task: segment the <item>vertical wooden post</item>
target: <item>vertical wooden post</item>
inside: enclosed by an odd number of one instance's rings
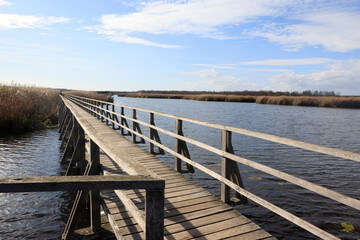
[[[176,134],[181,135],[182,131],[182,120],[178,119],[176,119]],[[175,170],[179,172],[181,172],[181,159],[180,159],[177,157],[175,157]],[[176,153],[182,154],[181,153],[181,146],[180,140],[176,138],[175,141],[175,149]]]
[[[93,103],[93,100],[89,100],[90,108],[90,114],[93,115],[94,115],[92,109],[93,111],[93,105],[92,107]]]
[[[145,240],[154,240],[163,239],[164,231],[164,189],[153,189],[151,190],[146,190],[145,215]]]
[[[150,111],[149,116],[149,123],[150,125],[154,125],[154,113],[151,113]],[[152,155],[154,152],[154,144],[150,142],[149,143],[149,151]],[[152,141],[154,138],[153,130],[150,126],[149,128],[149,137]]]
[[[121,114],[120,112],[121,116],[121,120],[120,119],[121,124],[119,125],[123,126],[124,120],[124,118],[122,116],[124,116],[124,107],[121,107]],[[122,127],[119,129],[121,130],[121,134],[124,135],[124,128]]]
[[[230,180],[241,187],[241,188],[245,188],[244,187],[238,166],[237,162],[233,161],[233,160],[222,157],[222,176]],[[233,154],[234,152],[232,145],[232,135],[230,131],[224,130],[223,130],[221,134],[222,150],[226,152],[231,153]],[[225,202],[229,202],[230,200],[230,187],[222,183],[221,186],[221,200]],[[237,192],[236,191],[236,196],[241,202],[246,203],[247,203],[247,198]]]
[[[115,116],[117,116],[113,113],[115,113],[115,108],[114,104],[110,105],[112,106],[112,112],[111,116],[112,116],[111,118],[114,122],[115,120]],[[112,127],[115,131],[115,124],[116,123],[112,122]]]
[[[101,111],[100,113],[100,104],[97,100],[96,102],[97,110],[98,115],[97,113],[97,118],[100,119],[101,118],[100,115]]]
[[[96,232],[100,230],[101,226],[100,205],[100,192],[98,191],[92,191],[94,190],[90,191],[90,218],[91,228],[93,232]],[[100,159],[99,148],[97,144],[92,140],[90,140],[90,162],[92,166],[94,169],[94,175],[98,175],[100,172]]]
[[[108,111],[104,111],[107,113],[103,114],[106,116],[106,125],[109,125],[109,121],[108,118],[109,112]],[[106,110],[109,110],[109,104],[105,104],[106,106]]]
[[[228,130],[223,130],[221,133],[221,140],[222,150],[226,152],[227,152],[228,147],[231,140],[231,132],[227,131]],[[226,203],[230,201],[230,187],[223,183],[221,183],[221,200]],[[230,179],[229,160],[230,162],[230,160],[224,157],[222,157],[222,177],[227,178],[225,179]]]
[[[103,109],[104,105],[102,102],[101,104],[100,112],[101,116],[101,122],[104,122],[104,118],[103,113],[104,115],[104,110]]]
[[[69,113],[70,114],[68,109],[66,109],[66,112],[64,117],[62,118],[61,123],[59,129],[59,131],[57,132],[62,133],[63,130],[65,125],[66,125],[68,117],[69,117]],[[59,138],[60,140],[62,139],[60,138]]]
[[[132,138],[132,139],[135,144],[136,140],[136,134],[134,134],[134,133],[136,130],[136,124],[133,120],[132,122],[132,129],[134,132],[133,131]],[[136,119],[136,109],[132,109],[132,118],[135,119]]]

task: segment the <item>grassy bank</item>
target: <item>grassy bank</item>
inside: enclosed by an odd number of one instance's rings
[[[22,132],[30,130],[42,128],[48,125],[52,125],[57,124],[58,119],[57,112],[59,104],[59,92],[55,90],[44,88],[20,86],[16,85],[0,85],[0,132],[5,133]]]
[[[74,90],[70,91],[64,91],[65,96],[66,94],[78,96],[88,98],[94,99],[107,102],[113,102],[113,98],[111,94],[98,93],[94,91],[83,91]]]
[[[130,93],[122,94],[121,96],[129,97],[148,98],[155,98],[178,99],[182,99],[204,101],[210,101],[233,102],[243,102],[263,104],[288,105],[297,106],[327,107],[340,108],[349,108],[360,109],[360,97],[352,97],[330,96],[254,96],[223,94],[171,94],[147,93],[143,93],[137,92],[135,93]]]

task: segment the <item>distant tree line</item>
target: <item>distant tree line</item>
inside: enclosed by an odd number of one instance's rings
[[[171,91],[163,90],[141,90],[134,92],[113,92],[114,94],[118,94],[120,95],[128,93],[147,94],[168,94],[191,95],[198,95],[209,94],[230,95],[253,96],[338,96],[341,94],[334,91],[314,91],[308,90],[300,92],[296,91],[289,92],[289,91],[252,91],[220,91],[222,92],[216,91],[179,91],[175,90]],[[100,93],[109,93],[109,91],[104,91]]]

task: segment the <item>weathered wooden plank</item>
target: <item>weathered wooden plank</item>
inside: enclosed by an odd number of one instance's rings
[[[159,164],[160,160],[153,157],[149,158],[147,152],[132,144],[128,144],[128,140],[114,135],[110,131],[104,129],[98,137],[98,141],[110,143],[104,149],[105,152],[112,151],[117,151],[117,154],[110,155],[111,161],[105,154],[100,158],[103,165],[104,172],[118,173],[123,174],[129,161],[134,162],[133,169],[127,170],[130,175],[133,170],[137,170],[138,166],[142,166],[148,173],[152,172],[149,176],[164,177],[166,184],[165,195],[165,217],[164,221],[165,229],[169,227],[178,233],[183,231],[187,231],[183,226],[190,229],[194,226],[192,229],[208,225],[207,221],[211,224],[213,224],[238,217],[238,213],[234,212],[229,206],[223,204],[209,193],[198,187],[165,164]],[[111,216],[111,221],[122,227],[119,231],[125,230],[124,238],[141,239],[145,237],[143,230],[131,215],[118,200],[118,197],[113,196],[109,191],[103,191],[102,196]],[[144,191],[138,190],[136,191],[130,190],[125,192],[139,209],[144,209],[145,196]],[[93,124],[92,119],[87,118],[83,120],[96,128],[102,129],[103,124]],[[119,143],[120,146],[109,148],[114,143]],[[90,132],[90,137],[92,138],[91,134],[96,134]]]
[[[116,189],[145,189],[143,188],[151,189],[164,188],[164,181],[162,180],[141,176],[117,175],[112,175],[108,176],[60,176],[40,177],[18,178],[0,178],[0,193],[13,192],[30,192],[53,191],[64,191],[93,190]]]
[[[210,239],[207,235],[218,232],[222,231],[222,233],[225,229],[229,229],[233,230],[240,227],[242,230],[246,227],[244,226],[253,225],[251,223],[244,224],[239,227],[239,221],[243,221],[243,218],[239,217],[240,218],[235,218],[227,219],[223,221],[221,221],[196,228],[183,231],[173,234],[172,233],[172,237],[175,239],[192,239],[204,236],[203,237],[202,239]],[[222,234],[221,237],[217,238],[218,239],[223,238],[229,236],[226,234]],[[257,225],[253,224],[256,227],[259,228]]]
[[[261,229],[259,229],[252,232],[247,233],[238,235],[231,237],[230,237],[226,239],[237,240],[243,240],[254,239],[269,240],[273,240],[277,239],[273,237],[268,233]]]

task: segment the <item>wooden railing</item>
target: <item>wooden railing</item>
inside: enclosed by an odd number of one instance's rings
[[[42,177],[20,178],[0,178],[0,193],[27,192],[38,192],[61,191],[78,191],[85,194],[84,196],[90,195],[91,202],[90,207],[90,213],[91,229],[95,233],[100,229],[100,207],[94,200],[94,192],[98,192],[102,190],[114,190],[119,189],[123,190],[132,189],[145,189],[147,198],[152,200],[147,202],[146,209],[146,214],[149,216],[157,216],[153,213],[161,212],[161,203],[163,196],[159,195],[159,189],[164,189],[164,181],[146,176],[112,175],[114,176],[56,176]],[[159,228],[158,221],[149,221],[147,239],[160,239],[163,237],[160,233],[164,230]],[[71,229],[67,228],[67,229],[62,236],[62,239],[71,239]]]
[[[60,109],[60,128],[59,126],[60,138],[62,141],[61,146],[64,148],[62,158],[60,159],[61,163],[65,163],[70,152],[70,157],[65,177],[75,173],[87,177],[90,175],[109,174],[105,171],[103,171],[100,162],[100,150],[116,161],[121,163],[127,167],[123,170],[130,175],[128,177],[147,176],[149,185],[144,184],[139,186],[129,184],[130,187],[121,189],[146,189],[145,214],[122,192],[113,188],[115,192],[144,232],[146,239],[163,239],[164,213],[164,193],[165,181],[161,179],[152,172],[145,169],[134,161],[120,158],[114,149],[113,145],[103,141],[101,133],[94,131],[92,127],[83,116],[74,109],[71,102],[62,98],[63,102]],[[101,197],[99,191],[92,191],[90,195],[91,208],[90,213],[92,230],[95,232],[99,231],[101,225],[100,218],[100,204],[102,204],[105,212],[111,225],[116,225],[115,220],[108,211],[105,203]],[[73,231],[80,213],[81,206],[85,205],[87,194],[80,190],[77,195],[72,209],[63,235],[63,239],[67,239]],[[115,235],[121,240],[123,235],[118,231],[114,231]],[[89,159],[85,159],[85,149],[89,154]],[[102,176],[105,180],[108,176]]]
[[[187,163],[187,171],[194,172],[193,167],[198,169],[213,177],[221,182],[221,198],[224,202],[228,202],[230,198],[230,188],[234,190],[244,198],[248,198],[262,206],[281,216],[304,229],[323,239],[338,239],[338,238],[306,221],[255,195],[243,188],[241,177],[237,170],[237,163],[240,163],[289,182],[323,196],[356,209],[360,211],[360,200],[345,195],[275,169],[239,156],[235,155],[232,149],[231,138],[232,133],[237,133],[282,144],[303,149],[358,162],[360,162],[360,154],[303,142],[229,126],[206,122],[150,110],[127,106],[76,96],[69,95],[66,97],[90,113],[116,130],[120,130],[121,134],[126,135],[132,135],[133,142],[137,142],[136,137],[148,141],[150,152],[154,152],[154,146],[175,156],[175,169],[182,173],[181,164],[181,160]],[[183,136],[182,127],[183,121],[221,130],[222,150],[196,140]],[[187,143],[191,144],[216,154],[222,157],[222,171],[221,175],[190,159],[190,156],[186,146]],[[149,137],[142,134],[139,125],[147,127],[150,132],[161,132],[171,137],[174,137],[176,141],[175,150],[162,144],[159,138],[154,138],[154,134],[150,134]],[[166,117],[176,120],[176,126],[175,133],[155,126],[154,115]],[[140,121],[136,117],[136,111],[144,112],[149,114],[149,122]],[[125,116],[124,109],[132,109],[133,117]],[[126,121],[132,121],[132,128],[131,129]],[[120,113],[115,112],[115,107],[120,108]]]

